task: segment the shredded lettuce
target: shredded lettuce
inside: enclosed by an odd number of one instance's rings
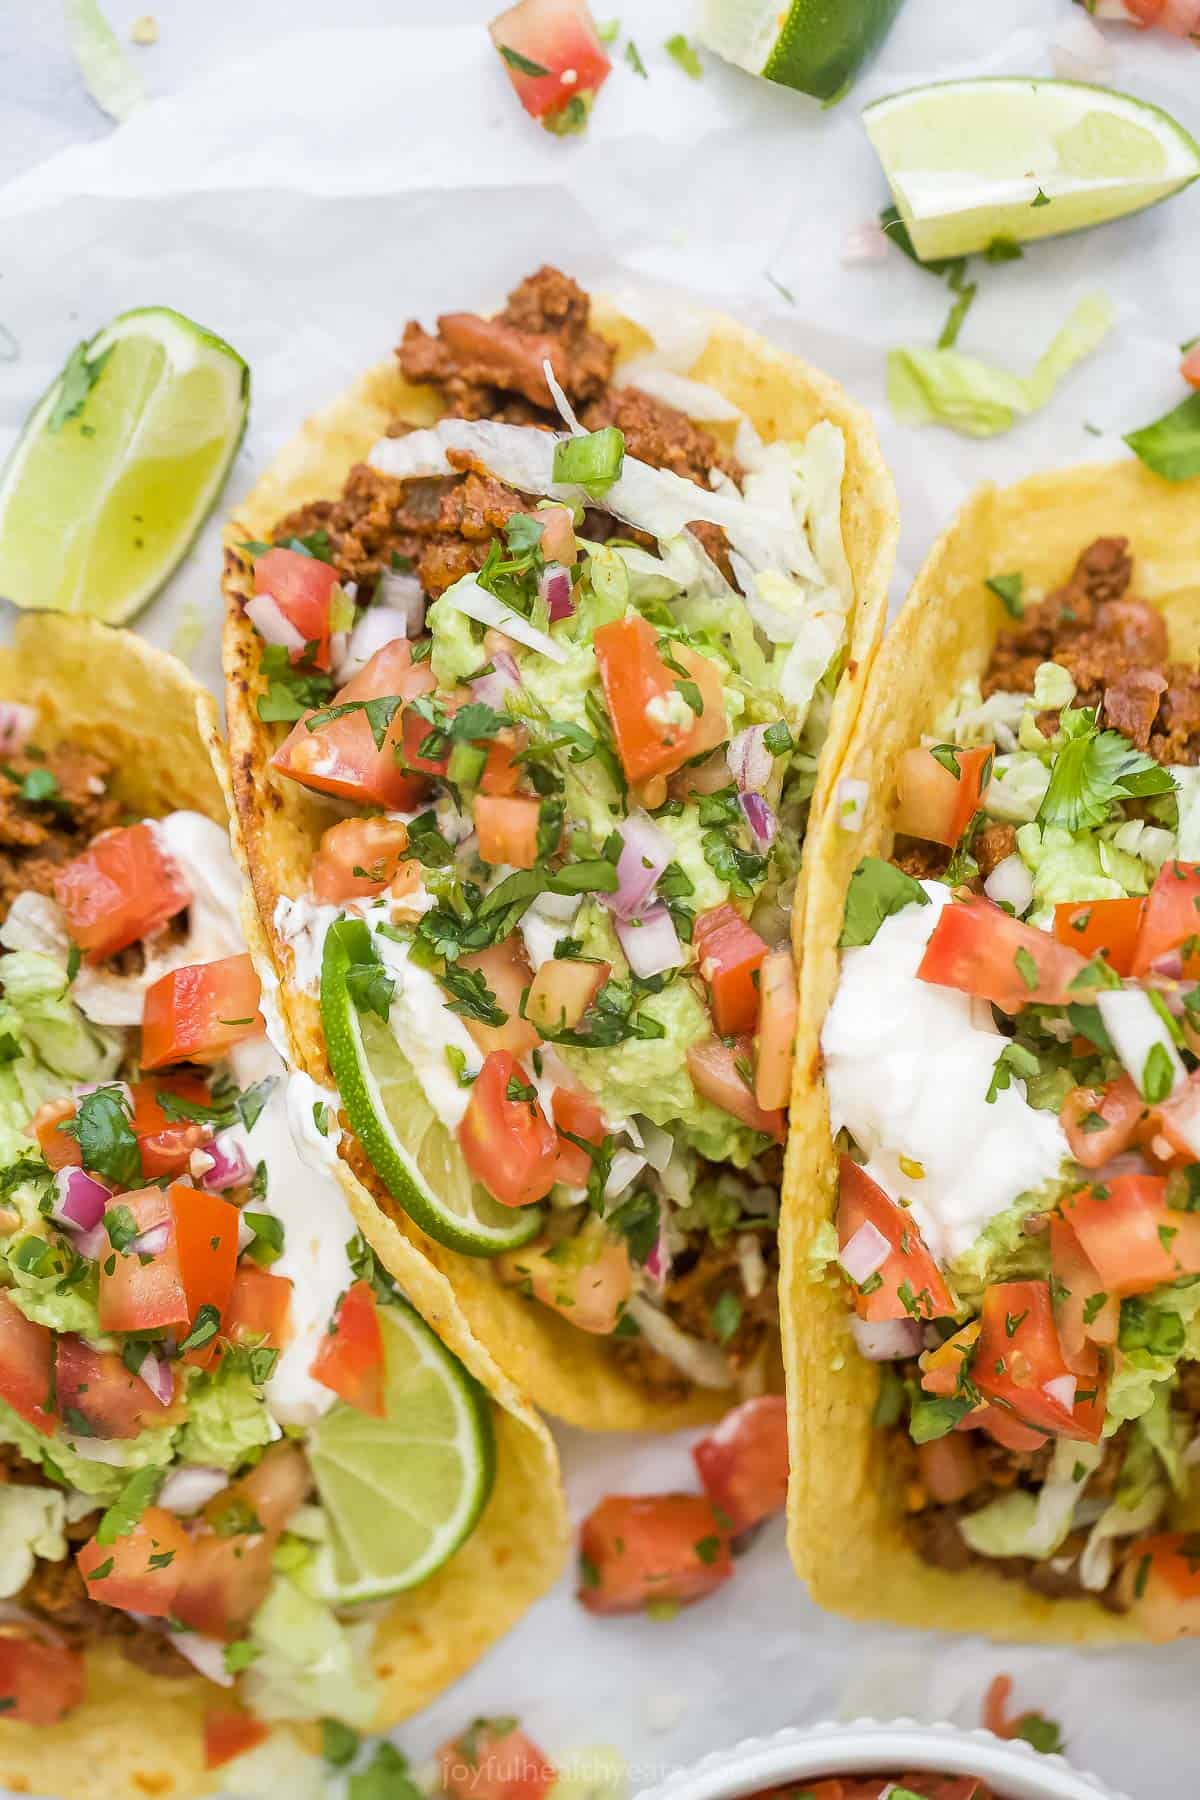
[[[1149,1329],[1147,1335],[1153,1340],[1155,1315],[1174,1314],[1182,1321],[1184,1329],[1181,1348],[1169,1354],[1159,1354],[1148,1348],[1121,1349],[1107,1392],[1105,1432],[1110,1435],[1122,1421],[1144,1418],[1158,1402],[1158,1389],[1173,1381],[1180,1361],[1200,1359],[1200,1283],[1185,1283],[1157,1288],[1140,1302],[1147,1315]]]
[[[1023,1222],[1030,1213],[1045,1211],[1056,1203],[1060,1190],[1056,1183],[1047,1188],[1023,1193],[1005,1210],[991,1218],[974,1243],[947,1266],[946,1275],[953,1291],[964,1305],[978,1311],[985,1288],[998,1282],[1043,1277],[1049,1273],[1049,1233],[1030,1235],[1023,1230]]]
[[[0,1487],[0,1597],[9,1598],[18,1593],[33,1572],[36,1557],[59,1562],[68,1554],[64,1528],[67,1512],[66,1497],[62,1491],[41,1486],[12,1484]]]
[[[228,1360],[213,1373],[198,1372],[192,1376],[188,1390],[188,1415],[180,1447],[183,1460],[233,1470],[251,1451],[269,1443],[275,1434],[270,1416],[258,1389],[254,1386],[246,1369]]]
[[[1026,823],[1017,830],[1018,851],[1034,878],[1034,908],[1028,920],[1038,926],[1049,925],[1056,904],[1146,894],[1151,882],[1141,861],[1090,830],[1070,831],[1063,827]]]
[[[994,760],[990,780],[984,798],[984,807],[989,816],[1014,824],[1034,824],[1049,782],[1049,769],[1039,756],[1023,749],[1009,754],[998,754]]]
[[[1102,1460],[1103,1448],[1060,1437],[1056,1442],[1047,1476],[1036,1496],[1022,1489],[1014,1489],[960,1520],[960,1530],[968,1545],[980,1555],[995,1557],[1023,1556],[1042,1561],[1055,1554],[1070,1531],[1077,1502],[1086,1480]]]
[[[251,1623],[249,1635],[259,1654],[243,1676],[247,1701],[254,1711],[268,1720],[307,1719],[323,1716],[336,1718],[358,1729],[370,1728],[379,1707],[379,1691],[368,1661],[368,1648],[375,1630],[371,1620],[351,1627],[343,1626],[329,1606],[303,1592],[290,1579],[276,1574],[266,1599]]]
[[[1008,430],[1017,418],[1043,409],[1068,371],[1097,348],[1114,324],[1115,310],[1106,298],[1096,294],[1081,300],[1028,377],[1021,377],[954,349],[896,349],[888,353],[888,399],[893,411],[902,422],[917,425],[937,423],[967,435],[985,438]]]

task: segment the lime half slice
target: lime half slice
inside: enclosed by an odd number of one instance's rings
[[[490,1495],[495,1473],[495,1449],[490,1404],[481,1387],[406,1302],[378,1308],[386,1362],[386,1416],[378,1419],[339,1403],[312,1428],[308,1441],[309,1460],[331,1527],[331,1540],[320,1562],[319,1581],[323,1596],[338,1605],[381,1598],[424,1581],[451,1556],[473,1530]]]
[[[326,934],[322,963],[321,1004],[329,1061],[350,1123],[380,1179],[414,1222],[440,1243],[468,1255],[490,1257],[527,1244],[541,1229],[544,1212],[538,1205],[515,1209],[502,1206],[472,1177],[455,1138],[434,1111],[389,1025],[372,1012],[360,1012],[351,998],[347,978],[351,960],[335,928]]]
[[[114,625],[130,619],[177,567],[216,498],[244,429],[249,400],[249,371],[232,347],[171,309],[149,308],[122,314],[88,343],[78,346],[60,375],[36,406],[0,478],[0,594],[23,608],[80,613]]]
[[[1200,175],[1200,146],[1168,113],[1130,96],[1077,82],[1000,76],[919,87],[883,99],[864,109],[863,119],[919,258],[930,260],[982,251],[997,238],[1027,241],[1079,230],[1144,208],[1172,195]]]
[[[754,74],[827,101],[836,99],[854,78],[861,66],[881,43],[899,11],[903,0],[791,0],[791,5],[774,0],[701,0],[697,37],[725,60]]]

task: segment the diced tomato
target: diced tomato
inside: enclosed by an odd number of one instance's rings
[[[1010,1413],[998,1407],[985,1405],[977,1409],[960,1423],[959,1429],[980,1429],[1003,1447],[1017,1453],[1032,1452],[1041,1448],[1049,1441],[1046,1434],[1025,1425]]]
[[[444,777],[448,771],[451,751],[448,746],[438,755],[422,754],[422,747],[434,732],[436,728],[414,708],[405,708],[402,730],[402,757],[405,768],[416,774],[435,777]],[[456,709],[453,705],[446,705],[447,713]]]
[[[1200,1635],[1200,1537],[1193,1533],[1174,1532],[1142,1540],[1132,1545],[1122,1573],[1121,1590],[1123,1598],[1132,1608],[1144,1633],[1153,1642],[1168,1642],[1184,1636]]]
[[[539,1302],[564,1315],[576,1329],[599,1335],[612,1334],[621,1318],[633,1288],[633,1273],[626,1244],[607,1229],[599,1218],[588,1218],[578,1232],[550,1247],[543,1242],[507,1254],[499,1259],[501,1279],[527,1286]]]
[[[926,1391],[942,1397],[951,1397],[957,1394],[962,1386],[965,1373],[974,1355],[981,1328],[979,1320],[973,1320],[952,1335],[936,1348],[923,1352],[920,1358],[921,1384]]]
[[[167,1175],[183,1174],[188,1168],[192,1152],[209,1141],[212,1134],[211,1126],[182,1119],[170,1120],[155,1096],[161,1093],[194,1105],[211,1104],[211,1095],[205,1082],[197,1076],[173,1073],[132,1084],[134,1107],[132,1125],[138,1140],[144,1178],[152,1180]]]
[[[1095,1345],[1111,1346],[1117,1342],[1120,1314],[1120,1300],[1116,1294],[1107,1292],[1095,1269],[1083,1251],[1073,1228],[1064,1218],[1055,1215],[1050,1223],[1051,1265],[1055,1278],[1053,1296],[1055,1320],[1064,1357],[1069,1368],[1078,1375],[1085,1375],[1090,1367]]]
[[[338,584],[338,571],[328,563],[298,551],[280,547],[271,549],[257,558],[254,567],[254,593],[270,596],[286,619],[299,633],[307,645],[316,644],[312,655],[313,666],[325,672],[330,668],[331,606],[334,590]],[[298,660],[303,652],[292,652],[292,661]]]
[[[1088,1387],[1067,1365],[1054,1320],[1048,1282],[1034,1280],[997,1283],[985,1290],[981,1310],[981,1329],[970,1377],[981,1394],[996,1406],[1011,1411],[1025,1426],[1052,1434],[1098,1443],[1104,1417],[1098,1355],[1094,1360]],[[1062,1394],[1048,1391],[1048,1384],[1064,1383]]]
[[[175,1184],[167,1191],[173,1222],[173,1237],[186,1299],[189,1324],[194,1324],[202,1307],[212,1307],[222,1320],[228,1310],[237,1264],[240,1214],[237,1207],[221,1196],[183,1184]],[[216,1338],[211,1338],[208,1343],[187,1353],[187,1360],[205,1366],[216,1352]]]
[[[962,1499],[974,1489],[979,1480],[979,1468],[970,1438],[965,1434],[953,1432],[918,1445],[916,1451],[919,1476],[923,1487],[937,1505],[951,1505]]]
[[[874,1321],[911,1317],[927,1319],[952,1315],[956,1308],[936,1263],[925,1244],[912,1213],[896,1204],[850,1157],[843,1155],[840,1160],[840,1183],[838,1213],[839,1248],[843,1251],[865,1223],[875,1227],[892,1246],[892,1251],[878,1271],[879,1284],[867,1293],[856,1287],[853,1302],[860,1317]]]
[[[1167,1182],[1162,1176],[1123,1175],[1097,1186],[1081,1189],[1066,1198],[1062,1211],[1107,1294],[1123,1297],[1144,1293],[1159,1285],[1200,1273],[1200,1215],[1173,1210],[1167,1206]]]
[[[218,1195],[175,1183],[166,1193],[156,1187],[114,1197],[113,1208],[128,1208],[141,1235],[166,1222],[170,1227],[165,1246],[152,1252],[112,1251],[100,1258],[98,1304],[101,1327],[107,1331],[128,1331],[191,1326],[202,1306],[212,1306],[222,1316],[228,1306],[237,1259],[238,1209]],[[207,1363],[216,1347],[214,1338],[208,1344],[188,1354],[190,1360]]]
[[[610,963],[551,957],[542,963],[532,978],[525,1008],[527,1017],[539,1030],[554,1031],[576,1028],[611,973]]]
[[[272,766],[284,775],[316,791],[389,810],[405,810],[419,804],[428,790],[425,778],[406,771],[402,765],[404,708],[397,709],[381,745],[377,746],[365,711],[352,712],[309,731],[305,719],[299,721],[272,758]],[[427,660],[414,665],[409,641],[400,638],[383,646],[335,696],[333,705],[391,697],[409,701],[436,688],[436,680]]]
[[[0,1290],[0,1396],[25,1420],[45,1435],[53,1434],[56,1422],[53,1386],[53,1335],[46,1327],[27,1319],[6,1293]]]
[[[206,1711],[204,1721],[204,1759],[207,1770],[217,1768],[255,1747],[269,1736],[269,1727],[250,1713],[231,1706],[213,1706]]]
[[[1010,1013],[1032,1003],[1064,1005],[1085,996],[1071,990],[1071,984],[1086,967],[1085,959],[1038,928],[1024,924],[985,899],[973,898],[944,905],[917,971],[918,979],[990,1000]]]
[[[55,1725],[83,1702],[87,1677],[82,1652],[23,1633],[4,1632],[0,1637],[0,1707],[5,1719],[36,1726]]]
[[[164,1423],[167,1410],[138,1375],[132,1374],[116,1352],[96,1350],[72,1333],[58,1336],[56,1352],[56,1392],[58,1409],[71,1428],[81,1420],[87,1435],[102,1439],[126,1439],[136,1437],[145,1426]]]
[[[222,1319],[222,1335],[234,1344],[261,1344],[278,1349],[284,1348],[292,1335],[291,1317],[292,1283],[290,1279],[272,1274],[247,1260],[238,1265],[227,1310]]]
[[[165,851],[152,824],[142,822],[101,834],[81,855],[63,865],[54,878],[54,895],[63,910],[70,939],[96,963],[140,939],[152,935],[189,904],[191,895],[180,873]]]
[[[594,650],[623,768],[631,783],[669,773],[725,740],[727,734],[721,673],[711,661],[685,646],[674,644],[669,648],[672,659],[684,666],[699,692],[704,711],[698,715],[680,704],[679,678],[660,655],[658,634],[643,617],[632,615],[599,627],[594,634]]]
[[[401,821],[377,817],[346,819],[328,828],[323,834],[311,868],[311,880],[314,898],[323,903],[336,904],[345,899],[371,896],[383,891],[397,875],[409,841],[408,827]]]
[[[508,1051],[490,1051],[471,1090],[467,1110],[458,1128],[459,1142],[473,1175],[504,1205],[520,1207],[543,1199],[554,1183],[557,1154],[557,1136],[535,1099],[521,1097],[516,1090],[529,1087],[525,1074]]]
[[[239,1636],[265,1599],[273,1576],[272,1563],[277,1534],[258,1532],[213,1533],[201,1531],[189,1539],[189,1556],[170,1613],[192,1631],[227,1640]]]
[[[507,1016],[504,1024],[492,1026],[473,1019],[464,1020],[468,1032],[485,1055],[495,1050],[506,1050],[516,1057],[522,1056],[542,1041],[535,1025],[520,1014],[522,996],[534,978],[523,953],[519,936],[514,933],[501,942],[486,949],[460,958],[459,966],[479,972],[500,1008]]]
[[[271,1445],[253,1468],[210,1499],[202,1510],[205,1521],[220,1533],[229,1534],[231,1526],[246,1514],[252,1515],[267,1534],[276,1536],[285,1528],[296,1511],[306,1500],[312,1488],[312,1476],[304,1453],[296,1443],[283,1440]]]
[[[1194,388],[1200,389],[1200,343],[1193,346],[1185,355],[1181,364],[1181,373],[1185,381]]]
[[[364,1279],[352,1284],[341,1300],[333,1330],[323,1338],[310,1369],[314,1378],[352,1406],[374,1417],[383,1417],[386,1411],[384,1346],[373,1291]]]
[[[1102,954],[1117,974],[1124,976],[1130,974],[1145,903],[1140,897],[1057,904],[1055,908],[1053,931],[1057,941],[1076,951],[1089,961]]]
[[[606,1133],[602,1114],[590,1097],[575,1089],[556,1087],[552,1096],[552,1112],[559,1135],[555,1180],[569,1186],[579,1188],[586,1186],[593,1164],[591,1157],[574,1139],[578,1137],[598,1147],[604,1140]]]
[[[785,1508],[789,1465],[785,1399],[782,1395],[766,1395],[749,1399],[727,1413],[718,1425],[693,1447],[692,1455],[704,1490],[733,1533],[739,1534]]]
[[[520,796],[487,795],[480,793],[475,800],[474,819],[479,841],[479,854],[482,861],[492,865],[505,864],[522,869],[533,869],[539,860],[538,841],[540,803],[537,799]]]
[[[635,1611],[655,1602],[689,1603],[708,1595],[734,1573],[728,1534],[708,1496],[665,1494],[647,1497],[607,1496],[583,1522],[580,1538],[581,1585],[577,1595],[586,1609],[602,1615]]]
[[[898,811],[895,826],[897,833],[953,847],[957,845],[978,808],[989,777],[994,754],[992,747],[969,749],[940,745],[941,758],[931,748],[917,747],[904,750],[897,762]]]
[[[611,64],[585,0],[521,0],[498,15],[488,26],[491,38],[504,60],[504,68],[525,112],[553,131],[574,122],[565,110],[575,98],[588,108],[610,73]],[[543,72],[535,74],[529,64]]]
[[[506,796],[515,794],[519,786],[524,766],[515,760],[527,747],[528,735],[523,727],[505,727],[487,743],[487,758],[479,783],[480,793],[490,796]]]
[[[1190,979],[1200,978],[1200,862],[1167,861],[1162,865],[1147,899],[1130,971],[1136,977],[1147,975],[1160,960],[1179,950],[1183,975]]]
[[[265,1033],[265,1021],[260,1011],[261,985],[249,954],[243,953],[211,962],[183,966],[169,972],[147,988],[143,997],[141,1064],[147,1070],[182,1061],[208,1062],[222,1058],[234,1044]]]
[[[754,1031],[759,1018],[759,972],[768,952],[768,946],[728,902],[696,917],[693,942],[701,975],[708,987],[715,1028],[719,1036],[733,1036]]]
[[[1099,1168],[1133,1144],[1139,1123],[1146,1113],[1145,1104],[1130,1076],[1124,1074],[1100,1088],[1075,1087],[1066,1095],[1060,1114],[1060,1122],[1070,1144],[1072,1156],[1086,1169]]]
[[[544,1800],[559,1777],[557,1770],[537,1745],[509,1719],[494,1720],[480,1719],[473,1721],[469,1732],[442,1745],[436,1753],[441,1773],[441,1792],[452,1800]]]
[[[93,1536],[75,1555],[91,1598],[118,1609],[161,1618],[174,1614],[176,1598],[186,1574],[192,1548],[191,1541],[178,1520],[168,1511],[153,1505],[145,1510],[131,1531],[103,1545]]]
[[[764,1110],[788,1107],[791,1097],[795,1043],[798,1015],[798,995],[795,965],[790,951],[783,949],[768,953],[759,970],[760,1013],[755,1043],[755,1098]]]
[[[699,1094],[752,1129],[783,1143],[786,1138],[786,1113],[782,1108],[764,1109],[759,1103],[743,1072],[752,1069],[752,1040],[747,1034],[727,1043],[717,1036],[689,1046],[686,1057],[690,1077]]]
[[[1190,1079],[1151,1112],[1154,1133],[1162,1137],[1172,1158],[1192,1162],[1200,1161],[1200,1072],[1193,1072]]]
[[[76,1100],[68,1098],[47,1102],[38,1109],[30,1122],[30,1131],[36,1138],[43,1156],[52,1169],[82,1166],[82,1155],[77,1139],[61,1130],[61,1126],[73,1120],[77,1111]]]

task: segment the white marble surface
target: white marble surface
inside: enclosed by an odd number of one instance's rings
[[[229,493],[241,492],[305,413],[393,343],[406,317],[492,301],[533,264],[548,257],[609,290],[631,280],[675,283],[738,313],[839,376],[874,409],[905,508],[900,587],[955,504],[977,480],[1121,450],[1114,434],[1150,420],[1179,398],[1177,343],[1200,332],[1200,187],[1144,217],[1040,248],[1006,268],[986,268],[960,347],[1027,369],[1080,294],[1103,289],[1118,304],[1118,327],[1102,351],[1070,379],[1046,413],[988,444],[897,427],[884,404],[883,355],[889,344],[934,341],[948,305],[944,288],[893,253],[883,265],[842,266],[844,238],[886,201],[883,180],[857,119],[864,99],[928,78],[971,72],[1049,72],[1049,46],[1071,0],[910,0],[881,60],[848,99],[831,112],[710,63],[702,84],[689,83],[659,48],[686,20],[686,0],[597,4],[635,36],[650,73],[644,82],[619,62],[583,142],[546,139],[519,115],[482,30],[487,0],[238,0],[108,0],[122,34],[140,12],[155,12],[160,43],[134,51],[151,103],[117,131],[83,93],[53,4],[11,0],[0,72],[0,320],[17,341],[17,360],[0,365],[0,452],[74,341],[126,306],[171,303],[231,339],[252,364],[255,404]],[[735,1737],[842,1713],[906,1713],[976,1722],[982,1689],[999,1669],[1016,1675],[1018,1704],[1039,1706],[1062,1720],[1074,1757],[1146,1800],[1173,1800],[1190,1789],[1200,1645],[1106,1655],[995,1647],[849,1626],[812,1608],[790,1575],[779,1524],[763,1535],[722,1593],[671,1623],[590,1619],[563,1585],[463,1682],[399,1735],[418,1758],[476,1712],[516,1712],[553,1754],[601,1741],[621,1747],[639,1786]],[[600,1493],[691,1485],[687,1440],[594,1439],[561,1434],[572,1500],[580,1514]],[[1200,57],[1185,47],[1114,29],[1118,83],[1200,125]],[[218,602],[215,521],[139,627],[169,644],[186,605],[199,609],[205,628],[195,667],[216,683]]]

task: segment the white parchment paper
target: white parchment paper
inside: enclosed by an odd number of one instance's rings
[[[619,61],[584,140],[550,140],[520,114],[483,30],[487,1],[158,0],[161,43],[139,61],[153,102],[115,130],[83,98],[49,8],[28,8],[0,75],[0,316],[20,354],[0,367],[0,452],[76,340],[125,307],[171,304],[233,341],[253,367],[253,413],[226,498],[236,499],[303,417],[394,344],[407,317],[493,304],[527,270],[548,259],[609,292],[650,282],[724,307],[834,373],[873,410],[900,491],[904,523],[897,595],[956,505],[978,480],[1122,452],[1118,436],[1179,400],[1178,344],[1200,332],[1200,187],[1142,217],[1035,249],[1007,267],[976,266],[982,285],[959,346],[1027,371],[1078,297],[1102,289],[1117,303],[1118,328],[1041,415],[986,443],[896,425],[883,398],[886,348],[935,341],[949,303],[945,288],[893,251],[882,264],[843,265],[844,243],[888,198],[858,115],[867,99],[920,81],[970,73],[1049,73],[1053,35],[1074,10],[1069,0],[910,0],[880,60],[847,100],[831,111],[707,61],[704,81],[689,82],[660,46],[687,22],[684,0],[637,0],[622,11],[649,73],[644,81]],[[736,1737],[837,1714],[904,1712],[976,1723],[983,1688],[1000,1669],[1015,1674],[1017,1701],[1060,1718],[1074,1758],[1146,1800],[1197,1792],[1194,1711],[1200,1644],[1115,1655],[1015,1649],[851,1626],[812,1608],[791,1575],[779,1523],[764,1533],[724,1591],[671,1623],[589,1618],[564,1584],[466,1679],[399,1736],[417,1758],[476,1713],[516,1713],[553,1755],[597,1741],[619,1746],[640,1786]],[[599,1439],[560,1434],[573,1504],[580,1515],[603,1493],[692,1486],[689,1440]],[[1113,28],[1117,82],[1200,128],[1200,55],[1175,41]],[[165,645],[192,611],[204,622],[196,671],[218,686],[218,520],[138,626]],[[146,0],[111,0],[108,13],[123,32]]]

